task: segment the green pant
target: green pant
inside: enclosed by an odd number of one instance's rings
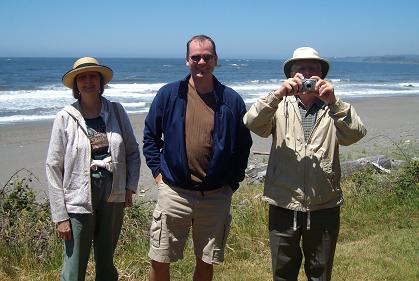
[[[65,241],[64,246],[65,250],[63,270],[61,276],[61,281],[78,281],[85,280],[85,275],[91,247],[93,241],[96,275],[96,280],[104,281],[107,280],[118,280],[118,274],[113,262],[113,257],[122,226],[124,203],[112,203],[106,202],[111,190],[112,182],[112,174],[102,171],[101,173],[92,175],[91,180],[92,192],[93,214],[69,214],[72,231],[72,239]]]
[[[340,220],[340,209],[339,207],[311,212],[310,215],[302,212],[298,212],[294,215],[293,211],[270,205],[269,210],[269,219],[270,245],[272,257],[273,280],[278,281],[288,281],[297,280],[299,271],[304,253],[305,262],[304,267],[308,281],[327,281],[331,280],[332,267],[339,230]]]

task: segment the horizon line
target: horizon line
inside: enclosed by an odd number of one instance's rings
[[[419,58],[419,54],[395,54],[391,55],[368,55],[346,56],[325,56],[326,59],[346,59],[367,58],[383,58],[406,57],[415,57]],[[186,59],[183,57],[171,57],[167,56],[157,57],[132,56],[112,56],[107,55],[103,56],[94,56],[98,58],[133,59]],[[0,59],[4,59],[27,58],[58,58],[67,59],[71,58],[72,59],[82,57],[80,56],[1,56],[0,54]],[[288,57],[280,58],[259,58],[251,57],[247,58],[241,57],[221,57],[221,59],[219,55],[218,59],[227,60],[229,59],[234,60],[285,60],[289,59]]]

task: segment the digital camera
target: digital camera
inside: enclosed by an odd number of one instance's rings
[[[315,87],[317,81],[314,79],[302,79],[302,85],[300,89],[300,92],[314,91]]]

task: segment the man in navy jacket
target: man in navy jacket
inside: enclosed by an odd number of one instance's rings
[[[185,79],[165,85],[158,91],[145,121],[143,150],[147,164],[151,170],[159,189],[158,200],[153,215],[153,219],[150,231],[150,247],[149,256],[151,260],[150,280],[170,280],[170,263],[182,259],[184,246],[191,228],[196,262],[194,280],[212,280],[214,263],[221,263],[224,259],[224,249],[231,221],[230,210],[232,193],[239,187],[239,182],[243,180],[252,141],[249,130],[244,126],[242,118],[247,110],[242,99],[234,90],[221,84],[213,75],[218,59],[214,41],[206,35],[198,35],[191,38],[187,44],[186,63],[191,72]]]

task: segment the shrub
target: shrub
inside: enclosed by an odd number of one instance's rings
[[[418,199],[419,201],[419,159],[410,161],[400,170],[398,175],[394,182],[394,186],[396,194],[400,199],[411,200],[415,200],[419,204]]]
[[[0,247],[3,257],[13,264],[20,260],[28,260],[36,263],[50,261],[51,257],[55,257],[56,247],[58,244],[58,239],[53,235],[54,231],[51,224],[51,220],[48,206],[46,202],[37,202],[35,194],[31,186],[36,179],[30,171],[23,169],[15,173],[5,185],[0,189]]]

